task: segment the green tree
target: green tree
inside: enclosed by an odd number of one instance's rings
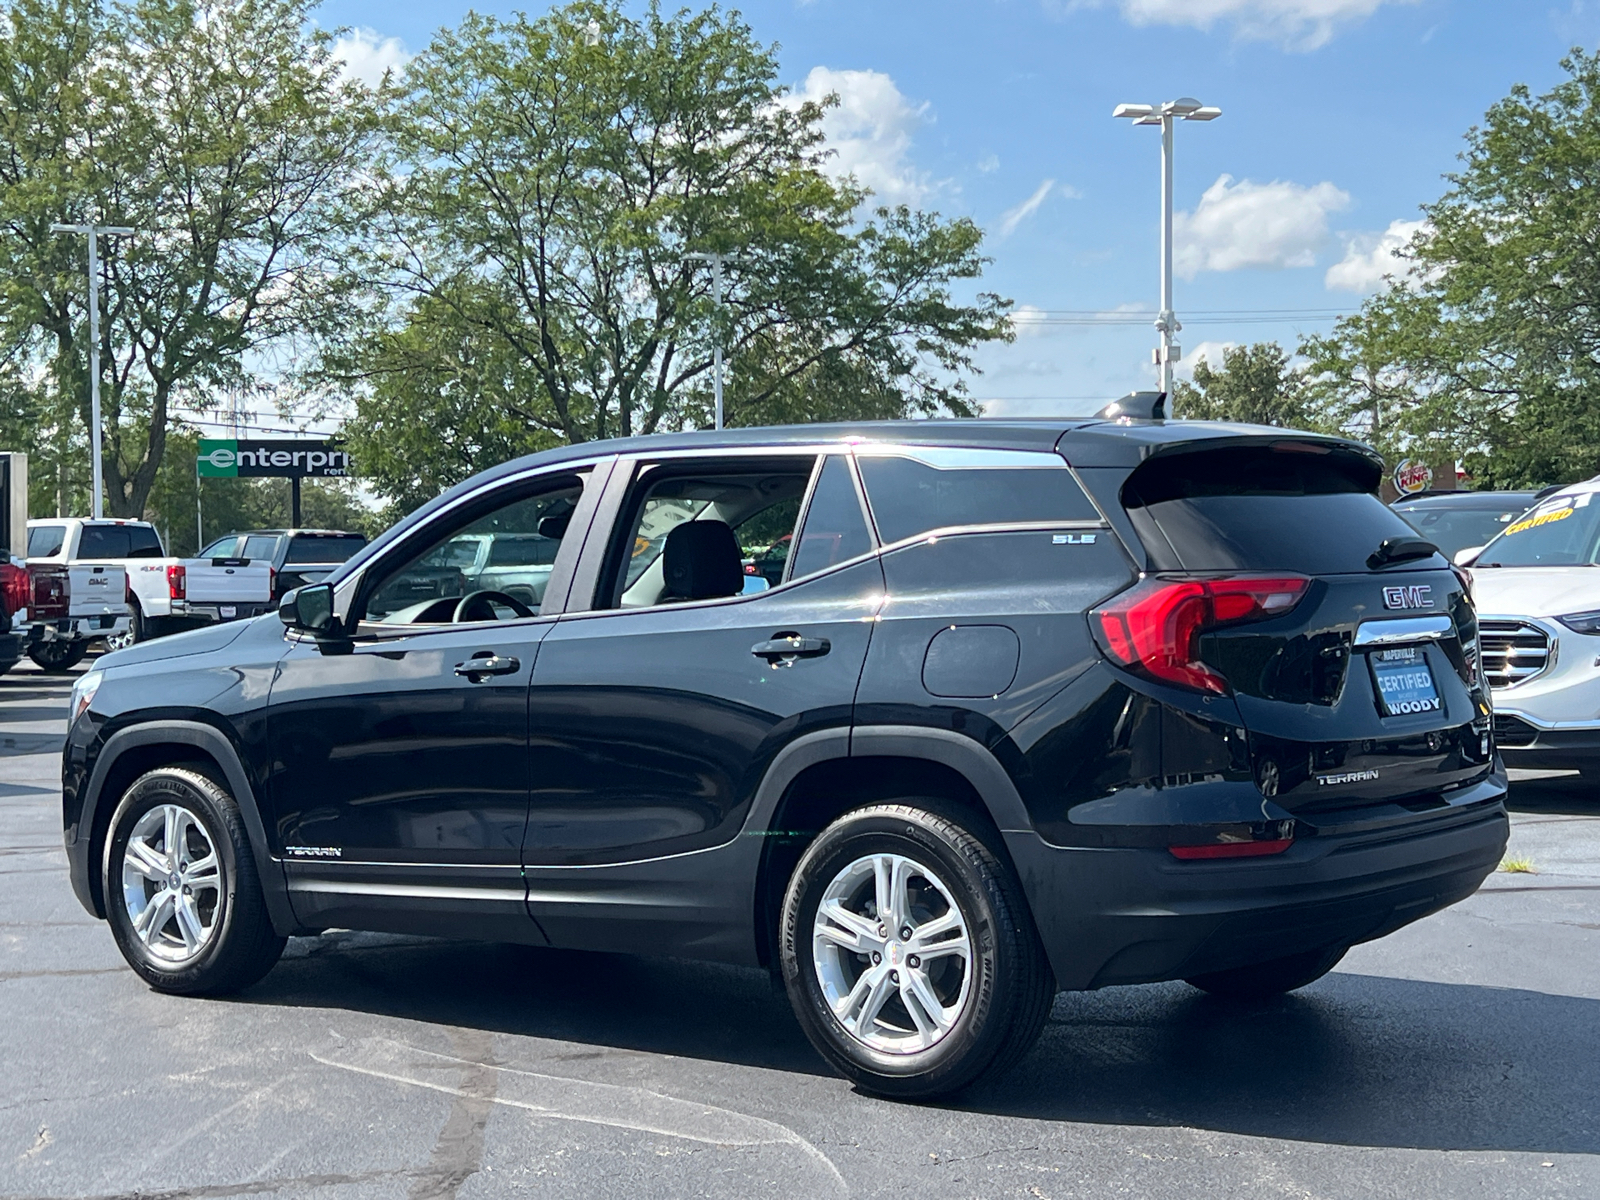
[[[1568,480],[1600,471],[1600,137],[1600,55],[1575,51],[1561,63],[1568,77],[1541,97],[1519,84],[1468,133],[1460,171],[1448,176],[1449,190],[1426,210],[1427,225],[1406,250],[1403,279],[1324,336],[1303,345],[1320,396],[1391,454],[1446,450],[1463,457],[1482,484],[1505,486]]]
[[[82,239],[50,234],[51,221],[87,221],[132,226],[139,232],[104,244],[102,345],[106,504],[113,515],[141,516],[164,459],[166,437],[179,407],[208,408],[218,387],[246,385],[338,328],[350,310],[349,284],[343,268],[378,121],[370,92],[342,80],[326,34],[311,29],[309,0],[137,0],[122,6],[99,6],[71,0],[20,0],[26,8],[0,27],[0,90],[24,102],[0,137],[0,216],[15,239],[0,264],[11,341],[27,344],[57,400],[49,406],[61,459],[89,420]]]
[[[712,346],[721,339],[730,365],[728,423],[968,411],[962,379],[978,343],[1011,337],[1006,301],[987,293],[961,303],[952,292],[982,273],[981,233],[972,223],[896,208],[864,213],[865,191],[822,172],[821,105],[794,103],[777,83],[778,61],[737,17],[715,9],[664,16],[654,3],[636,20],[616,5],[582,0],[535,20],[470,16],[412,63],[395,109],[385,214],[369,243],[390,249],[375,273],[395,281],[395,309],[332,368],[362,385],[352,443],[384,493],[415,500],[496,456],[556,443],[708,425]],[[713,304],[710,269],[693,254],[729,251],[724,308]],[[458,439],[427,435],[441,427],[465,431]]]
[[[1220,370],[1203,358],[1194,365],[1193,382],[1177,381],[1174,391],[1174,413],[1180,417],[1304,428],[1318,427],[1301,373],[1290,365],[1289,355],[1275,342],[1263,342],[1248,346],[1235,346],[1225,350]]]

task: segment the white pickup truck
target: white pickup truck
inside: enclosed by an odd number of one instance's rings
[[[108,648],[117,649],[148,638],[205,623],[260,615],[272,607],[273,571],[269,565],[242,559],[179,559],[166,556],[156,529],[148,523],[133,520],[61,518],[28,522],[28,562],[31,570],[36,564],[115,564],[126,571],[127,627],[107,639]]]
[[[4,566],[10,630],[23,639],[25,652],[43,670],[54,673],[68,670],[79,662],[95,642],[127,634],[130,624],[125,570],[117,564],[49,563],[30,565],[16,558]]]

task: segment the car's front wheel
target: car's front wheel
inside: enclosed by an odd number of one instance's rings
[[[113,815],[106,845],[103,880],[107,914],[116,942],[129,965],[155,989],[182,994],[220,994],[239,990],[259,980],[278,960],[287,941],[273,931],[242,818],[235,800],[211,778],[187,768],[163,767],[144,774],[130,786]]]
[[[865,1090],[896,1098],[924,1098],[953,1092],[1009,1067],[1031,1047],[1044,1023],[1056,987],[1013,872],[982,840],[932,802],[910,800],[861,808],[836,820],[810,845],[789,882],[782,913],[781,966],[791,1003],[809,1039],[832,1065]]]

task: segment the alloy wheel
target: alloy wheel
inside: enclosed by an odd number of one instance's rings
[[[221,864],[210,835],[198,817],[186,807],[171,803],[154,806],[138,818],[123,850],[121,869],[124,900],[133,931],[148,955],[166,965],[181,965],[194,960],[215,936],[221,904]]]
[[[950,889],[927,866],[900,854],[878,853],[858,858],[839,871],[825,889],[813,922],[812,959],[822,993],[840,1026],[853,1038],[874,1051],[895,1054],[917,1054],[937,1044],[955,1027],[968,1004],[972,972],[970,928]]]

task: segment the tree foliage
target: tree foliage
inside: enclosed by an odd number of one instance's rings
[[[982,273],[981,232],[971,223],[898,208],[862,213],[867,193],[822,171],[821,105],[793,102],[777,83],[778,60],[737,17],[714,9],[665,15],[653,4],[636,20],[616,5],[581,1],[537,19],[470,16],[412,62],[394,112],[383,221],[370,242],[388,249],[370,271],[394,282],[394,309],[339,364],[363,388],[352,443],[384,491],[403,497],[428,493],[502,454],[551,444],[709,425],[712,345],[727,347],[729,424],[968,411],[963,380],[977,344],[1010,337],[1009,302],[985,293],[964,304],[952,291]],[[727,252],[724,306],[714,303],[711,269],[694,254]],[[451,446],[423,436],[428,428],[461,430]]]
[[[160,470],[177,405],[209,409],[220,387],[242,387],[281,368],[273,359],[335,332],[349,312],[345,263],[360,191],[359,166],[373,155],[378,116],[365,88],[341,81],[326,35],[312,31],[307,0],[141,0],[107,7],[89,0],[18,0],[0,26],[0,87],[8,102],[0,145],[0,338],[20,365],[52,427],[36,436],[35,455],[61,460],[80,453],[89,419],[84,238],[51,233],[52,221],[134,226],[135,235],[103,241],[101,354],[106,503],[115,515],[142,515]]]
[[[1174,391],[1174,412],[1178,417],[1271,425],[1295,428],[1316,428],[1320,423],[1311,406],[1302,373],[1290,365],[1290,356],[1275,342],[1262,342],[1253,345],[1230,347],[1224,353],[1220,370],[1203,358],[1194,365],[1193,382],[1177,381]]]
[[[1503,486],[1568,480],[1600,471],[1600,204],[1600,55],[1575,51],[1562,64],[1567,78],[1537,98],[1521,85],[1490,109],[1482,126],[1468,132],[1460,170],[1449,176],[1447,193],[1426,209],[1427,225],[1407,250],[1402,279],[1332,331],[1303,344],[1321,401],[1392,454],[1445,450],[1465,458],[1480,483]]]

